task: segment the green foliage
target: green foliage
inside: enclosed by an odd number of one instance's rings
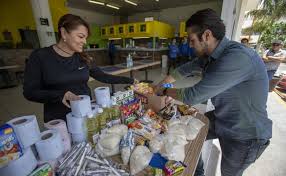
[[[280,23],[275,23],[269,26],[261,33],[261,38],[260,36],[259,43],[260,43],[264,46],[268,48],[271,46],[271,41],[275,39],[277,39],[282,40],[285,45],[286,41],[286,23],[282,23],[282,22]]]
[[[261,35],[260,41],[264,43],[262,44],[269,45],[268,41],[269,42],[275,38],[281,38],[282,36],[282,40],[285,41],[285,32],[283,37],[280,31],[285,31],[285,23],[279,24],[281,23],[277,24],[275,22],[284,17],[286,17],[286,0],[261,0],[262,4],[262,8],[250,11],[245,15],[250,16],[253,18],[253,25],[250,27],[243,30],[242,33],[246,35],[251,35],[254,33],[262,34]],[[282,28],[284,29],[279,29]]]

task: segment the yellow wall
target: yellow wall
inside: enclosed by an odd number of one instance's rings
[[[1,2],[0,11],[0,42],[3,42],[4,40],[2,33],[3,31],[7,29],[8,31],[12,33],[13,41],[14,45],[15,44],[21,41],[20,35],[18,31],[19,28],[24,29],[28,27],[28,28],[32,29],[36,29],[31,5],[30,0],[6,0]],[[62,15],[67,13],[69,11],[68,10],[65,6],[65,1],[67,0],[49,0],[50,9],[52,17],[53,24],[56,32],[57,30],[57,24],[58,20]]]

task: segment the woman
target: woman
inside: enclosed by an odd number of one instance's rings
[[[89,25],[81,17],[70,14],[66,14],[60,18],[58,23],[59,41],[58,43],[49,47],[38,49],[32,52],[25,69],[24,86],[23,86],[25,98],[31,101],[42,103],[44,104],[44,123],[54,119],[65,119],[66,114],[70,111],[69,101],[80,99],[77,95],[92,95],[87,84],[90,76],[101,82],[113,84],[133,84],[134,79],[106,74],[97,67],[95,66],[89,69],[89,64],[92,60],[83,53],[83,47],[86,42],[87,37],[90,35]]]

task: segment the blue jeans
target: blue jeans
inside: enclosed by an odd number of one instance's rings
[[[226,139],[222,137],[219,137],[215,134],[214,127],[213,119],[210,119],[210,127],[207,139],[214,139],[218,138],[219,140],[222,152],[221,167],[221,175],[224,176],[242,176],[242,175],[244,171],[250,164],[254,163],[256,159],[258,159],[267,147],[269,145],[270,141],[267,139],[258,139],[244,140],[240,140]],[[204,164],[202,159],[200,155],[200,158],[195,172],[195,176],[204,176],[204,171],[203,166]]]
[[[267,70],[268,78],[270,80],[272,80],[274,75],[276,71],[277,70]]]

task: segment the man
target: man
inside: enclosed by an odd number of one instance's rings
[[[108,50],[110,62],[110,65],[114,65],[114,60],[116,53],[116,48],[114,44],[114,41],[112,40],[110,40],[110,42],[108,46]]]
[[[241,43],[245,45],[245,46],[249,46],[249,40],[246,38],[242,38],[241,41]]]
[[[184,37],[182,42],[179,47],[179,49],[181,57],[180,61],[180,65],[185,63],[189,61],[191,60],[189,59],[194,59],[196,57],[194,51],[194,49],[190,47],[188,41],[187,37]]]
[[[268,50],[266,50],[263,56],[263,59],[265,63],[269,80],[269,81],[273,79],[273,77],[279,66],[282,61],[286,59],[286,53],[283,49],[282,51],[282,41],[280,40],[273,40],[272,43],[272,48]]]
[[[175,37],[172,41],[172,42],[169,46],[169,53],[168,68],[168,72],[167,74],[171,73],[170,72],[171,67],[173,67],[175,70],[177,63],[176,65],[178,54],[179,54],[179,50],[177,44],[176,45],[176,40]]]
[[[286,53],[283,49],[282,51],[282,41],[280,40],[273,40],[272,43],[272,48],[268,50],[266,50],[263,56],[263,60],[264,60],[267,71],[269,82],[269,92],[273,91],[279,80],[280,79],[273,79],[274,75],[278,68],[281,62],[286,59]]]
[[[210,98],[216,110],[206,113],[210,121],[210,127],[207,139],[219,139],[222,151],[221,170],[222,176],[241,176],[246,168],[258,158],[269,144],[269,140],[272,136],[272,122],[267,116],[266,106],[268,91],[268,80],[266,70],[261,58],[251,49],[233,41],[228,40],[225,36],[225,26],[219,16],[212,9],[206,9],[194,13],[186,23],[190,44],[195,50],[198,57],[205,58],[204,74],[202,80],[192,87],[178,89],[170,88],[157,88],[157,94],[170,96],[187,104],[193,105],[204,102]],[[170,75],[165,78],[160,84],[166,82],[171,82],[188,74],[192,69],[182,66],[177,69]],[[204,175],[203,163],[200,158],[195,175],[200,176]]]

